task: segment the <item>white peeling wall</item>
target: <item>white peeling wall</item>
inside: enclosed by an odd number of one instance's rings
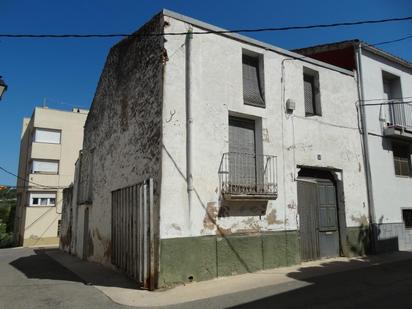
[[[367,203],[360,137],[357,127],[355,102],[357,98],[356,82],[353,77],[327,69],[294,60],[285,62],[286,96],[296,102],[295,117],[285,116],[281,106],[281,62],[285,57],[270,51],[217,35],[194,35],[192,42],[192,66],[193,158],[194,204],[189,212],[186,180],[185,50],[185,36],[168,36],[165,45],[168,56],[164,72],[162,182],[160,224],[160,237],[165,238],[205,235],[223,233],[295,230],[298,224],[296,183],[297,165],[325,167],[343,170],[347,226],[359,226],[359,218],[367,215]],[[221,208],[218,172],[223,153],[228,152],[228,114],[243,115],[261,120],[263,140],[263,154],[278,156],[278,199],[269,202],[261,214],[249,213],[252,208],[239,206],[235,215],[220,217],[216,215]],[[264,84],[266,108],[243,105],[242,78],[242,48],[264,55]],[[303,83],[303,65],[319,71],[323,117],[304,118]],[[164,31],[171,32],[183,32],[189,30],[189,25],[169,17],[164,17],[170,24]],[[217,231],[214,221],[219,225],[221,231]],[[317,154],[321,154],[321,160],[317,160]]]
[[[403,222],[401,208],[412,208],[412,178],[408,177],[400,177],[395,175],[392,147],[390,138],[382,138],[383,132],[383,123],[378,120],[387,107],[374,106],[372,107],[365,107],[368,130],[371,134],[368,135],[373,190],[376,219],[377,223],[394,223]],[[362,67],[364,91],[364,96],[366,100],[383,98],[383,89],[382,70],[400,77],[403,98],[412,98],[412,70],[401,66],[367,51],[363,50],[362,63]],[[381,101],[373,101],[364,103],[378,103]],[[404,99],[409,101],[412,99]]]

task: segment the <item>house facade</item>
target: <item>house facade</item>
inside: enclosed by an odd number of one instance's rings
[[[204,31],[218,31],[223,29],[165,10],[156,16],[133,35],[114,46],[109,54],[86,122],[83,149],[76,165],[77,177],[65,200],[61,247],[86,259],[122,269],[144,286],[151,289],[298,263],[302,261],[342,255],[347,256],[363,254],[368,244],[368,210],[366,184],[356,106],[358,91],[353,71],[328,64],[236,34],[197,34]],[[187,35],[150,35],[148,34],[183,32]]]
[[[412,64],[373,46],[359,41],[354,40],[300,49],[296,52],[357,72],[359,85],[359,108],[362,118],[365,152],[368,163],[367,174],[371,222],[373,222],[373,243],[375,251],[412,250],[412,193],[410,189],[412,185],[411,155],[412,147]]]
[[[61,216],[62,200],[62,189],[70,185],[74,178],[74,164],[81,148],[83,137],[83,128],[87,114],[87,110],[74,109],[70,112],[46,108],[36,107],[30,119],[24,117],[21,138],[17,190],[17,201],[15,221],[16,244],[26,246],[33,246],[55,244],[59,244],[58,229]]]

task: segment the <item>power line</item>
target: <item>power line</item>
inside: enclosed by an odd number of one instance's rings
[[[1,170],[6,173],[26,182],[33,184],[37,186],[39,187],[37,188],[55,189],[63,189],[67,187],[54,187],[41,184],[34,182],[19,176],[0,166],[0,170]]]
[[[411,104],[412,102],[412,101],[404,101],[402,102],[392,102],[376,103],[360,104],[362,106],[374,106],[391,105],[396,105]]]
[[[393,18],[374,20],[370,20],[325,24],[321,24],[298,26],[276,27],[266,28],[244,29],[222,30],[216,30],[196,31],[190,33],[192,34],[218,34],[241,33],[259,32],[278,31],[301,30],[307,29],[326,28],[345,26],[351,26],[369,24],[373,24],[411,20],[412,20],[412,16],[407,17]],[[137,34],[114,33],[112,34],[108,34],[0,34],[0,38],[76,38],[102,38],[125,37],[130,37]],[[139,36],[153,36],[176,35],[186,35],[190,32],[165,32],[161,33],[157,33],[139,34]],[[380,45],[386,42],[381,42]]]
[[[393,43],[401,41],[412,38],[412,35],[410,35],[400,38],[392,40],[380,42],[372,44],[368,44],[366,45],[373,46],[377,46],[386,44]]]
[[[390,101],[390,100],[394,101],[398,101],[406,99],[411,99],[412,97],[412,96],[407,96],[409,97],[393,98],[392,99],[382,98],[369,99],[359,100],[363,102],[372,101]]]

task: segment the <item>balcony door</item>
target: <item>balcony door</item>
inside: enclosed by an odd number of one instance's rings
[[[230,116],[229,119],[229,161],[230,181],[232,188],[237,190],[241,193],[248,193],[248,191],[256,191],[256,151],[255,128],[255,121],[250,119]]]
[[[385,72],[383,74],[383,98],[389,102],[393,102],[396,104],[390,104],[389,107],[390,121],[392,125],[400,127],[406,127],[405,109],[403,104],[398,104],[401,98],[402,98],[402,94],[400,82],[400,78]]]

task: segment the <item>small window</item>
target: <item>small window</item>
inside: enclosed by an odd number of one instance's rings
[[[44,192],[37,192],[35,193],[30,193],[30,206],[55,206],[56,202],[56,193]]]
[[[304,68],[303,74],[304,90],[305,114],[305,116],[312,116],[316,115],[321,116],[320,94],[319,87],[319,75],[316,71]]]
[[[410,157],[410,146],[406,144],[402,144],[394,143],[392,145],[394,163],[395,171],[395,175],[400,176],[411,176]]]
[[[260,55],[252,55],[243,53],[242,58],[242,63],[243,85],[243,92],[244,104],[262,107],[265,107],[264,95],[263,86],[263,79],[261,67],[262,62]]]
[[[34,134],[34,136],[33,141],[39,143],[45,143],[60,144],[61,140],[61,131],[59,130],[45,129],[36,128]]]
[[[405,228],[412,228],[412,209],[403,209],[402,211],[403,219],[405,226]]]
[[[37,160],[33,160],[32,163],[32,173],[40,173],[57,174],[58,172],[59,166],[59,162],[57,161]]]

